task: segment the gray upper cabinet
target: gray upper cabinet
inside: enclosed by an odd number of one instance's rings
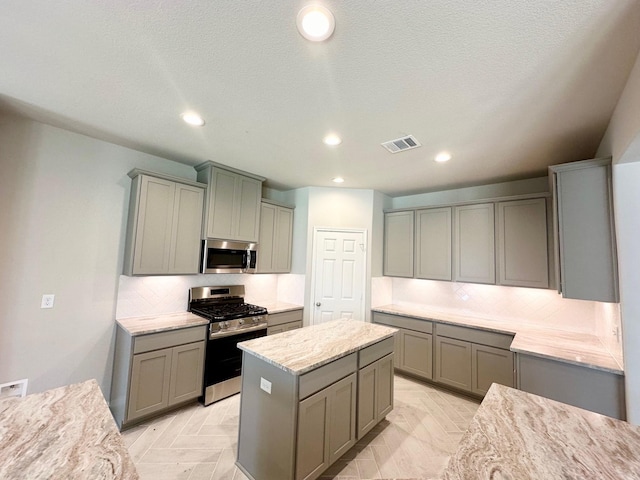
[[[205,185],[179,178],[133,169],[128,175],[133,179],[131,191],[125,250],[124,275],[194,274],[198,273],[204,192]]]
[[[577,162],[549,167],[554,199],[554,229],[557,259],[556,264],[557,285],[563,297],[608,302],[618,302],[617,260],[615,247],[611,176],[611,158]]]
[[[263,200],[261,205],[260,224],[259,247],[257,269],[257,273],[289,273],[291,269],[293,220],[294,211],[292,207],[287,207]]]
[[[198,174],[198,181],[208,184],[204,220],[203,237],[250,242],[258,242],[262,185],[264,178],[222,166],[213,162],[206,162],[195,167]]]
[[[414,274],[414,211],[404,211],[402,212],[385,213],[384,220],[384,259],[383,274],[388,276],[407,277],[412,278]]]
[[[514,286],[548,288],[549,284],[548,263],[548,246],[546,200],[542,198],[503,202],[497,203],[497,258],[498,284]]]
[[[454,208],[454,251],[453,256],[455,281],[495,284],[495,240],[494,207],[492,203],[458,206]]]
[[[415,212],[416,245],[415,266],[415,278],[442,280],[451,280],[452,276],[451,252],[452,244],[452,211],[451,207],[438,208],[419,210]]]

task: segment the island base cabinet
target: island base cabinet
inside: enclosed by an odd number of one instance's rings
[[[298,433],[296,461],[296,480],[312,480],[317,478],[333,463],[355,444],[356,439],[355,430],[356,394],[356,374],[354,373],[344,379],[300,402],[298,418]]]
[[[626,418],[625,409],[624,376],[590,368],[522,354],[518,354],[518,386],[520,390],[622,420]]]
[[[393,355],[391,354],[359,370],[358,375],[358,439],[361,439],[393,409]]]

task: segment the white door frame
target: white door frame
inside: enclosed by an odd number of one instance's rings
[[[366,286],[368,257],[368,239],[367,230],[362,228],[346,228],[324,227],[313,227],[313,240],[311,266],[311,277],[310,294],[311,308],[309,320],[309,325],[314,325],[315,307],[315,287],[316,282],[315,277],[316,273],[317,237],[317,233],[322,232],[362,233],[363,237],[365,258],[363,264],[362,287],[362,296],[360,304],[361,321],[366,322],[365,307]]]

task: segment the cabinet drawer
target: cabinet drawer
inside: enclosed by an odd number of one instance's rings
[[[297,321],[302,321],[303,317],[303,311],[301,308],[300,310],[296,310],[278,313],[273,314],[269,314],[267,321],[269,327],[279,325],[286,323]]]
[[[301,376],[299,382],[299,399],[301,400],[347,376],[357,370],[357,353],[353,353],[314,370]]]
[[[200,326],[175,330],[134,337],[134,354],[146,352],[204,340],[206,337],[207,325]]]
[[[437,324],[436,329],[437,335],[456,339],[474,343],[496,347],[498,348],[509,349],[514,336],[480,330],[444,324]]]
[[[378,323],[385,324],[390,326],[428,333],[432,333],[433,327],[432,322],[415,318],[393,315],[384,313],[374,312],[373,315],[373,322]]]
[[[363,349],[358,352],[358,367],[362,368],[387,355],[394,351],[394,337],[390,337]]]

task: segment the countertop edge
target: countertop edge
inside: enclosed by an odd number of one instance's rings
[[[491,332],[505,334],[515,336],[512,345],[517,342],[518,336],[524,335],[516,330],[507,328],[503,326],[498,326],[478,325],[469,323],[465,323],[462,319],[458,321],[454,320],[437,318],[437,314],[425,312],[424,316],[417,313],[413,314],[390,308],[380,307],[371,308],[372,312],[384,313],[409,318],[416,318],[437,323],[453,325]],[[510,351],[514,352],[551,360],[592,369],[621,376],[624,376],[624,369],[619,366],[619,362],[603,347],[603,353],[609,355],[617,367],[611,367],[595,364],[593,362],[579,361],[537,350],[511,346]],[[478,316],[477,320],[485,320],[489,322],[492,321]],[[573,333],[568,331],[561,331],[564,333]]]
[[[609,373],[620,376],[624,376],[624,370],[595,364],[591,362],[579,361],[567,358],[556,356],[552,354],[524,348],[512,347],[511,346],[510,351],[521,354],[544,359],[547,359],[572,365],[578,366]]]
[[[393,336],[396,332],[393,332],[377,338],[377,339],[365,342],[358,346],[351,349],[349,349],[326,358],[319,362],[309,366],[295,370],[258,353],[251,349],[239,343],[238,346],[241,350],[282,370],[295,376],[300,376],[334,361],[370,346]],[[387,327],[390,328],[396,328],[392,327]]]
[[[303,306],[291,305],[292,306],[280,307],[272,308],[270,310],[267,306],[268,314],[275,314],[288,312],[290,311],[303,310],[304,308]]]
[[[198,317],[198,319],[188,324],[182,323],[168,324],[155,327],[151,327],[145,330],[135,331],[130,330],[122,321],[137,319],[141,320],[155,318],[164,319],[160,321],[167,321],[171,316],[177,314],[168,314],[164,315],[143,317],[129,317],[122,319],[116,319],[116,324],[126,332],[129,336],[136,337],[156,333],[171,331],[208,325],[210,323],[207,319]],[[184,313],[180,313],[181,316]]]

